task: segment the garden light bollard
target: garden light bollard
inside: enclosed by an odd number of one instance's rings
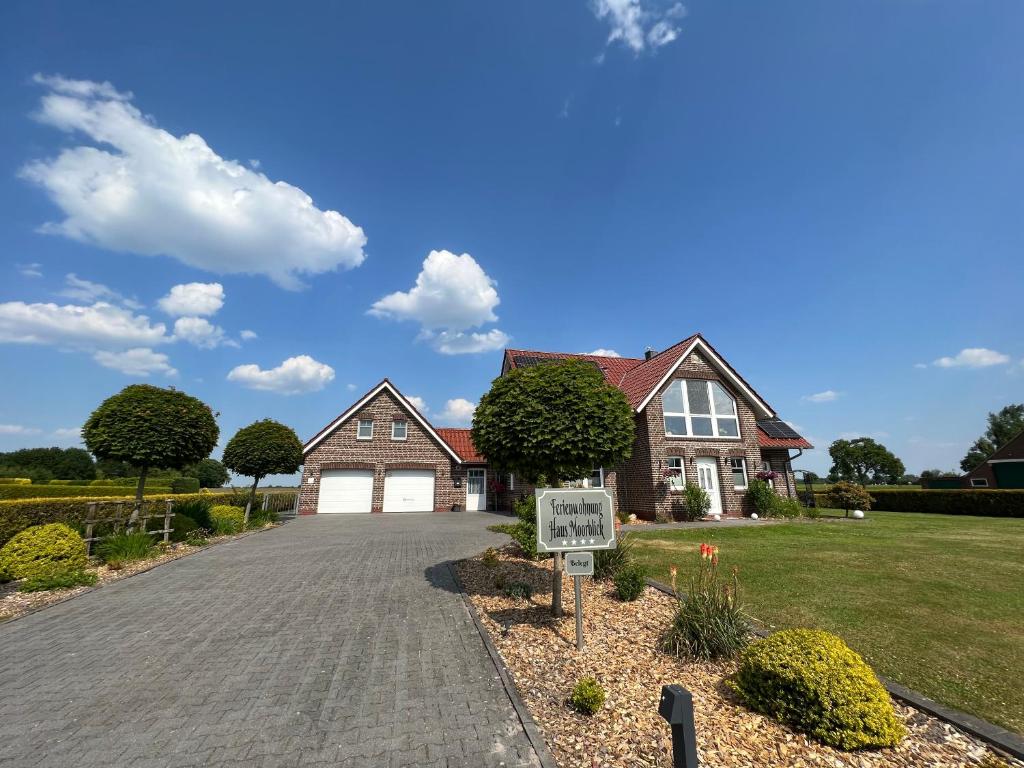
[[[659,713],[671,726],[673,746],[673,768],[698,768],[695,727],[692,694],[677,684],[663,686],[659,706]]]

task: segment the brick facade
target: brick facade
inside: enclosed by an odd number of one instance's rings
[[[766,459],[771,461],[773,469],[782,475],[774,483],[776,492],[783,496],[796,496],[795,483],[787,450],[765,450],[760,447],[755,413],[750,402],[719,375],[698,351],[693,351],[680,365],[672,376],[636,417],[636,439],[632,456],[618,471],[621,481],[617,496],[618,507],[643,519],[675,519],[682,513],[681,492],[670,489],[664,475],[669,458],[681,457],[687,483],[697,483],[697,457],[716,458],[723,513],[731,518],[751,513],[745,490],[736,490],[728,461],[732,456],[745,458],[748,481],[761,469],[761,462]],[[663,392],[678,379],[700,379],[717,381],[733,396],[737,405],[740,439],[673,437],[665,435],[662,399]]]
[[[435,472],[434,507],[436,511],[450,510],[457,504],[464,507],[466,491],[466,466],[458,463],[419,423],[412,414],[385,388],[337,427],[306,454],[299,498],[299,514],[316,513],[321,471],[325,469],[372,469],[374,473],[372,512],[382,512],[385,474],[388,469],[433,468]],[[358,440],[356,434],[359,419],[373,419],[374,433],[372,440]],[[407,426],[407,436],[405,441],[391,440],[392,421],[396,419],[405,419]],[[460,487],[454,487],[457,480]]]

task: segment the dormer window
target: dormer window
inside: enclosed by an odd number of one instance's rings
[[[358,419],[357,436],[357,440],[372,440],[373,436],[373,419]]]
[[[395,419],[392,423],[392,440],[403,441],[407,439],[407,422],[403,419]]]
[[[665,430],[665,435],[672,437],[716,437],[730,439],[739,439],[738,415],[735,401],[731,394],[717,381],[688,379],[672,381],[662,396]]]

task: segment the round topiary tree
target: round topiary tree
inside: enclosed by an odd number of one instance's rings
[[[229,472],[220,461],[212,458],[205,458],[200,461],[190,468],[189,475],[198,478],[201,488],[221,488],[227,483],[230,477]]]
[[[846,517],[849,517],[849,510],[854,509],[870,510],[873,499],[865,488],[857,484],[845,481],[840,481],[833,484],[827,493],[828,502],[835,508],[844,509]]]
[[[752,708],[807,734],[830,746],[845,750],[896,746],[906,734],[906,729],[895,713],[889,694],[860,655],[848,647],[839,637],[821,630],[793,629],[776,632],[743,651],[738,672],[727,684]]]
[[[86,446],[98,459],[126,462],[139,469],[139,478],[136,489],[136,504],[129,524],[135,525],[144,494],[146,477],[150,468],[181,469],[208,456],[216,444],[220,432],[214,414],[208,405],[193,397],[174,389],[141,384],[131,385],[106,400],[91,414],[82,431]]]
[[[273,474],[292,474],[299,469],[303,461],[303,446],[293,429],[271,419],[264,419],[241,429],[231,438],[224,450],[223,464],[231,471],[254,479],[245,511],[245,524],[248,524],[249,515],[259,481],[265,476]]]
[[[472,428],[473,443],[491,466],[502,472],[511,472],[534,484],[543,476],[549,486],[557,486],[561,480],[588,476],[597,467],[612,467],[630,457],[634,438],[633,411],[622,391],[607,383],[599,370],[593,365],[581,360],[568,360],[515,369],[495,380],[476,408]],[[561,558],[556,556],[553,572],[553,613],[561,616]]]
[[[31,578],[59,572],[71,572],[83,570],[88,562],[85,544],[81,536],[67,525],[60,523],[53,523],[28,528],[18,533],[0,549],[0,573],[14,579]]]

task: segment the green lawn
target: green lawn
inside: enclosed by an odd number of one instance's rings
[[[809,626],[837,632],[881,673],[936,700],[1024,733],[1024,535],[1024,520],[900,513],[871,512],[865,521],[792,522],[760,527],[650,531],[634,534],[638,557],[653,578],[668,582],[669,565],[679,565],[679,586],[685,589],[701,541],[719,544],[722,565],[739,567],[742,593],[750,614],[773,627]]]

